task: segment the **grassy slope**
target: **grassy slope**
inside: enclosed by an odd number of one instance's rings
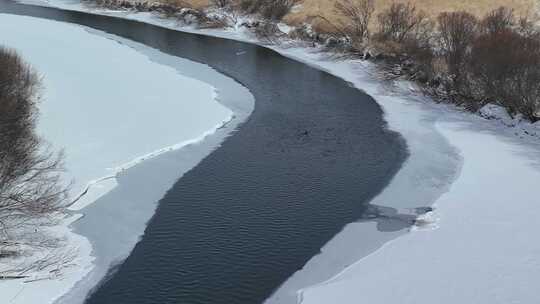
[[[526,15],[530,17],[537,17],[536,13],[539,5],[540,7],[540,0],[410,0],[419,9],[423,10],[429,14],[435,16],[444,11],[464,10],[480,16],[491,10],[500,6],[507,6],[515,9],[517,15]],[[317,21],[313,16],[321,15],[327,18],[333,22],[338,22],[339,16],[334,9],[334,4],[337,0],[302,0],[301,5],[285,18],[286,22],[292,24],[299,24],[305,22],[312,23],[321,30],[330,29],[324,22]],[[394,1],[401,2],[407,2],[407,0],[375,0],[376,4],[376,14],[391,5]],[[185,0],[196,7],[202,7],[209,4],[210,0]]]
[[[185,2],[190,4],[191,5],[195,8],[202,8],[208,6],[210,2],[209,0],[185,0]]]
[[[449,11],[464,10],[480,16],[491,10],[501,6],[506,6],[515,9],[517,15],[525,15],[536,18],[535,13],[540,0],[444,0],[410,0],[415,4],[417,8],[424,11],[430,15],[435,16],[444,11]],[[321,15],[327,18],[333,22],[337,22],[339,18],[334,9],[335,0],[304,0],[300,8],[286,17],[286,21],[293,24],[301,23],[309,20],[311,16]],[[376,10],[375,15],[389,6],[394,2],[407,2],[407,0],[375,0],[376,4]],[[324,28],[324,24],[320,24]]]

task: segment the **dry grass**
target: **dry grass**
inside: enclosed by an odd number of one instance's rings
[[[480,16],[500,6],[506,6],[514,9],[517,16],[527,16],[537,18],[536,12],[540,4],[540,0],[441,0],[410,0],[418,9],[423,10],[429,15],[436,16],[440,13],[446,11],[454,11],[463,10]],[[319,15],[323,16],[332,22],[338,22],[340,17],[334,10],[335,0],[303,0],[300,9],[289,14],[285,19],[288,23],[295,24],[306,22],[310,22],[320,30],[326,30],[330,28],[324,22],[313,17]],[[376,6],[375,16],[380,12],[388,7],[394,2],[407,2],[407,0],[375,0]]]
[[[187,3],[194,8],[197,9],[203,8],[209,6],[210,2],[210,0],[186,0],[185,2]],[[166,0],[161,1],[164,2],[166,2]]]
[[[527,16],[533,18],[538,18],[538,13],[540,5],[540,0],[410,0],[419,9],[423,10],[431,16],[435,16],[444,11],[451,11],[464,10],[480,16],[485,14],[485,13],[501,6],[506,6],[514,9],[517,16]],[[285,17],[285,21],[290,24],[295,25],[307,22],[312,24],[320,31],[331,30],[331,27],[323,21],[315,17],[318,16],[323,16],[332,22],[339,22],[340,16],[334,11],[334,5],[337,0],[301,0],[301,5],[296,9]],[[376,0],[376,15],[381,11],[387,8],[394,2],[407,2],[408,0]],[[210,0],[185,0],[195,8],[201,8],[209,5]]]

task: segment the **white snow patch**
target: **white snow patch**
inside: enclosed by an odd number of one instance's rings
[[[387,244],[383,248],[349,268],[330,281],[304,289],[301,293],[302,303],[401,303],[405,304],[440,303],[536,303],[538,299],[538,283],[540,279],[540,243],[535,241],[540,213],[537,197],[538,181],[540,177],[539,163],[539,150],[506,140],[493,133],[479,132],[467,122],[440,122],[437,127],[461,152],[464,162],[460,177],[452,186],[451,190],[437,201],[438,211],[441,217],[438,229],[411,233]]]
[[[79,280],[90,272],[92,268],[92,263],[95,258],[91,256],[92,248],[90,242],[85,238],[72,232],[69,227],[69,225],[80,218],[80,215],[72,215],[61,220],[58,225],[51,227],[40,227],[40,229],[46,229],[51,237],[63,238],[62,242],[66,247],[38,252],[34,255],[25,257],[18,258],[0,263],[0,271],[7,270],[24,265],[29,265],[39,260],[49,258],[56,263],[41,270],[25,274],[29,276],[28,278],[13,280],[8,280],[0,281],[0,303],[11,304],[19,304],[52,303],[59,298],[75,285]]]
[[[478,111],[479,115],[487,119],[491,119],[500,120],[506,123],[511,122],[512,118],[504,107],[493,104],[488,104],[484,106]]]
[[[289,34],[294,28],[282,22],[281,22],[277,24],[277,25],[280,31],[286,34]]]
[[[504,126],[505,126],[514,130],[515,135],[522,137],[535,137],[540,138],[540,121],[532,124],[527,120],[520,114],[516,115],[513,118],[504,107],[498,105],[492,104],[487,104],[481,108],[478,112],[480,116],[486,119],[496,121]]]
[[[426,230],[433,230],[439,228],[438,223],[440,220],[440,218],[438,214],[438,211],[431,211],[417,217],[415,224],[411,229],[411,231]]]

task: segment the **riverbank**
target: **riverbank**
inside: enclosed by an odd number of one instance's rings
[[[538,245],[530,242],[538,228],[534,220],[540,211],[535,203],[537,183],[539,174],[540,144],[536,126],[527,124],[533,130],[525,131],[506,121],[504,116],[495,114],[487,119],[447,105],[436,105],[416,91],[414,84],[401,81],[386,86],[376,85],[369,75],[370,65],[364,62],[334,62],[325,60],[318,54],[306,54],[301,51],[287,50],[288,54],[341,76],[364,89],[384,106],[391,126],[400,125],[415,133],[402,133],[411,145],[423,152],[432,148],[420,142],[417,136],[425,136],[422,130],[411,128],[411,120],[399,121],[413,116],[400,109],[400,116],[391,117],[402,104],[409,108],[418,107],[431,114],[423,117],[424,122],[429,121],[457,153],[446,160],[448,165],[453,162],[457,164],[453,183],[444,187],[446,193],[434,200],[433,211],[419,217],[417,224],[410,233],[391,241],[372,253],[357,254],[358,259],[350,265],[342,264],[341,271],[327,280],[302,287],[294,276],[290,281],[295,288],[296,303],[357,303],[363,301],[374,303],[432,303],[434,299],[441,303],[471,302],[480,303],[529,303],[535,301],[535,283],[540,277]],[[349,225],[322,249],[321,255],[314,258],[297,276],[301,278],[303,273],[331,262],[343,252],[359,252],[360,248],[352,243],[370,223],[355,223]],[[443,186],[435,180],[420,187],[414,185],[419,177],[413,173],[421,170],[413,170],[409,178],[409,191],[421,191],[426,188]],[[428,153],[418,162],[428,165],[434,161],[433,154]],[[279,290],[268,303],[283,303]],[[410,161],[393,181],[398,182],[402,174],[412,165]],[[288,289],[292,298],[292,288],[282,287]],[[386,191],[397,185],[390,184]]]
[[[452,186],[450,191],[437,200],[432,217],[437,219],[436,230],[416,231],[391,242],[378,251],[354,264],[330,280],[301,290],[298,303],[357,303],[361,301],[372,303],[464,303],[534,303],[538,297],[536,281],[540,278],[540,246],[534,241],[538,228],[537,219],[540,215],[536,197],[540,170],[540,150],[538,144],[525,146],[521,140],[499,135],[505,130],[483,123],[471,115],[449,113],[436,126],[459,149],[464,161],[460,176]]]

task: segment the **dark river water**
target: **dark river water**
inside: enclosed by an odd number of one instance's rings
[[[110,17],[16,4],[0,0],[0,11],[40,17],[84,25],[139,42],[176,56],[207,64],[248,87],[256,100],[254,113],[219,148],[175,184],[160,201],[157,211],[147,226],[144,236],[127,259],[87,299],[88,304],[191,303],[261,303],[290,276],[320,251],[321,247],[347,224],[359,220],[366,211],[369,201],[385,187],[407,157],[405,144],[399,135],[387,130],[381,109],[372,98],[332,75],[287,58],[269,49],[245,43],[179,32],[143,23]]]

